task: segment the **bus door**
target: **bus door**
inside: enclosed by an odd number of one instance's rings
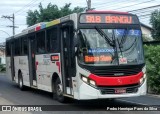
[[[33,87],[37,86],[36,70],[35,59],[36,46],[36,42],[35,35],[31,35],[28,37],[29,45],[28,44],[29,48],[28,46],[29,51],[28,55],[29,65],[29,72],[30,82],[30,86],[35,86]]]
[[[73,37],[73,22],[69,22],[62,24],[61,29],[61,52],[62,68],[62,75],[63,79],[62,77],[63,85],[63,92],[66,94],[70,94],[71,96],[72,92],[72,77],[76,76],[75,75],[75,66],[73,62],[75,60],[72,57],[72,53]]]
[[[11,41],[11,71],[12,81],[15,81],[15,72],[14,59],[14,54],[15,46],[13,41]]]

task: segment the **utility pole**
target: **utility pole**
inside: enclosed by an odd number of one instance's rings
[[[9,19],[11,22],[12,20],[13,25],[9,26],[6,27],[9,27],[13,28],[13,37],[15,34],[15,28],[19,28],[16,26],[15,25],[15,17],[13,13],[13,16],[2,16],[2,18]]]
[[[94,9],[96,8],[91,8],[91,0],[86,0],[87,4],[87,8],[86,11],[89,11]]]
[[[86,0],[87,4],[87,11],[91,10],[91,0]]]

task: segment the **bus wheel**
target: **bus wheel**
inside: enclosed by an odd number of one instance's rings
[[[66,97],[64,96],[63,95],[62,85],[60,79],[58,77],[56,81],[55,82],[55,86],[54,84],[55,90],[55,96],[58,101],[62,103],[66,102]]]
[[[22,73],[19,73],[18,80],[18,84],[20,89],[23,90],[24,90],[23,80],[22,75]]]

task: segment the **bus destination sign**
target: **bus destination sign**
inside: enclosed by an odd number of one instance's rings
[[[137,24],[139,23],[137,17],[132,15],[126,15],[122,14],[124,15],[118,14],[84,14],[80,15],[80,20],[79,20],[81,24],[85,24],[89,23],[87,24],[96,23],[105,24],[103,23],[110,24]]]

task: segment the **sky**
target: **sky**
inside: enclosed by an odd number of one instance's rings
[[[46,7],[48,3],[56,4],[59,7],[61,7],[65,5],[65,3],[72,3],[71,8],[77,7],[75,6],[86,7],[87,5],[86,0],[0,0],[0,43],[5,42],[5,39],[13,34],[12,29],[13,28],[5,27],[12,25],[12,22],[11,21],[7,19],[1,18],[3,15],[6,16],[12,16],[13,12],[15,15],[15,24],[18,28],[17,27],[15,31],[17,35],[19,33],[24,29],[27,28],[26,21],[27,11],[29,10],[33,10],[38,9],[38,6],[40,2],[41,2],[44,7]],[[160,4],[160,0],[92,0],[92,8],[95,8],[95,10],[106,10],[125,11],[131,11],[133,12],[130,12],[138,15],[141,22],[149,26],[152,26],[149,24],[150,14],[150,13],[156,9],[160,9],[160,7],[157,7],[146,9],[136,11],[132,11],[133,10],[144,8],[152,6],[159,5]]]

